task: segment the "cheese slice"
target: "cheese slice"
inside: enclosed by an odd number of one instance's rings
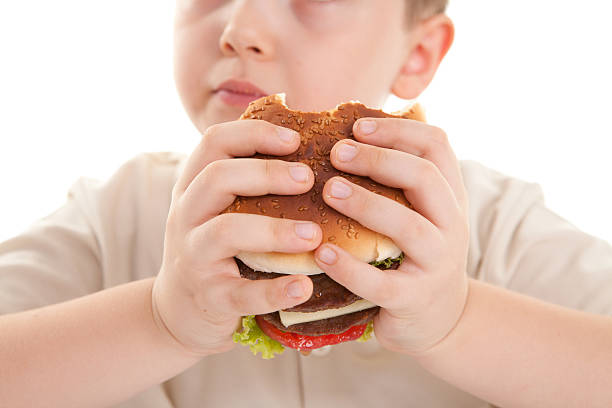
[[[376,305],[369,301],[364,299],[360,299],[344,307],[334,309],[330,309],[314,312],[293,312],[279,311],[281,323],[286,327],[294,324],[303,323],[335,317],[375,307]]]

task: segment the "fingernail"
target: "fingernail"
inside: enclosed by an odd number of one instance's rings
[[[301,280],[296,280],[287,285],[286,290],[288,297],[295,298],[299,298],[303,296],[305,291],[302,283]]]
[[[323,262],[330,265],[334,263],[336,263],[335,262],[337,258],[336,252],[326,247],[323,247],[318,253],[318,258]]]
[[[277,131],[279,138],[284,142],[289,143],[291,142],[297,137],[298,133],[290,129],[284,128],[278,128]]]
[[[289,171],[290,175],[295,181],[300,182],[304,182],[308,180],[308,170],[305,166],[299,165],[294,165],[289,167]]]
[[[377,128],[377,124],[375,121],[365,120],[364,121],[360,121],[358,126],[360,134],[367,135],[374,133],[375,132]]]
[[[313,223],[308,222],[306,223],[301,223],[295,224],[295,231],[296,235],[303,239],[308,240],[310,240],[314,238],[316,232],[315,227]]]
[[[333,198],[344,199],[349,197],[352,193],[352,191],[350,187],[344,183],[339,181],[334,181],[332,184],[330,189],[330,193]]]
[[[356,155],[357,153],[357,148],[354,146],[350,145],[346,143],[344,143],[339,146],[337,153],[337,156],[340,161],[345,162],[351,161]]]

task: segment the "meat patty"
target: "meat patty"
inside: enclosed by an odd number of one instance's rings
[[[275,312],[261,315],[263,319],[283,331],[311,336],[316,336],[328,334],[339,334],[344,332],[353,326],[365,324],[374,318],[380,308],[374,307],[369,309],[331,318],[309,322],[296,324],[286,327],[281,323],[279,312]]]
[[[306,302],[291,308],[285,309],[285,311],[296,312],[312,312],[334,308],[340,308],[353,303],[361,298],[325,274],[317,274],[309,276],[313,283],[313,292],[310,298]],[[255,271],[235,257],[240,273],[241,277],[252,280],[271,279],[283,276],[284,274]],[[400,263],[394,262],[389,269],[397,269]],[[378,269],[385,269],[382,265]]]

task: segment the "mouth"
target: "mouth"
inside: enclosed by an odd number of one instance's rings
[[[251,102],[269,94],[262,90],[251,83],[247,81],[235,80],[228,80],[218,86],[214,93],[221,101],[227,105],[240,108],[244,110],[248,105]]]

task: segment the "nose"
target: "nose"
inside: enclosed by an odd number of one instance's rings
[[[271,31],[271,22],[267,21],[270,10],[270,0],[261,1],[257,0],[238,0],[233,5],[230,18],[224,30],[220,39],[219,45],[223,55],[228,56],[240,55],[243,58],[248,58],[263,61],[273,58],[275,52],[274,37]]]

